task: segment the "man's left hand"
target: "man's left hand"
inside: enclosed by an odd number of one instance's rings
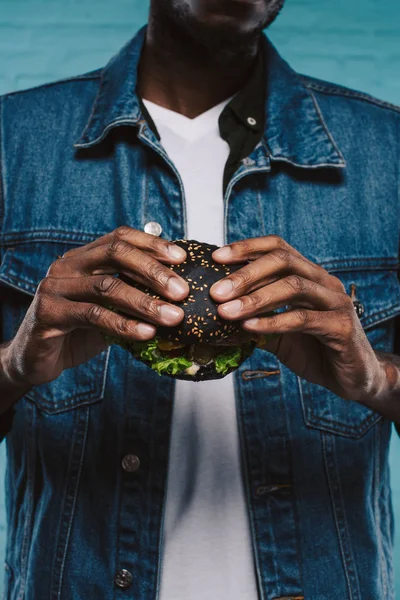
[[[297,375],[311,382],[325,387],[344,399],[358,401],[376,395],[382,387],[385,375],[374,351],[363,329],[352,302],[342,282],[323,268],[309,260],[278,236],[271,235],[242,240],[222,247],[231,251],[225,255],[219,250],[214,251],[212,258],[217,262],[228,264],[252,261],[213,285],[209,291],[215,302],[219,303],[218,312],[222,318],[241,321],[241,325],[245,330],[259,334],[278,334],[258,345],[276,355],[279,360]],[[288,305],[290,310],[267,317],[266,313]],[[223,293],[217,294],[219,287]]]

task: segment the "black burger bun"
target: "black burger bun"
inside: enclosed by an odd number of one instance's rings
[[[215,262],[210,255],[220,246],[193,240],[178,239],[171,242],[186,250],[187,256],[184,262],[168,267],[189,283],[189,295],[181,301],[174,301],[158,295],[155,291],[121,274],[120,278],[130,285],[155,298],[163,300],[182,308],[184,312],[184,319],[177,326],[165,326],[157,325],[157,335],[163,339],[188,344],[196,344],[205,342],[217,345],[237,345],[242,341],[251,339],[251,334],[243,330],[237,322],[226,320],[218,315],[217,308],[218,304],[210,297],[209,290],[214,283],[244,266],[248,262],[231,265],[227,265]]]
[[[174,346],[181,344],[180,349],[176,349],[176,355],[181,354],[196,362],[197,371],[189,374],[183,370],[175,374],[163,373],[164,375],[177,379],[200,381],[219,379],[236,369],[253,351],[257,343],[255,336],[240,327],[239,323],[221,318],[217,311],[218,304],[210,297],[209,290],[214,283],[244,266],[250,261],[229,265],[214,262],[211,255],[219,246],[194,240],[177,239],[171,242],[187,251],[186,261],[168,267],[189,283],[189,294],[181,301],[173,301],[161,296],[149,288],[123,274],[118,275],[124,282],[153,297],[181,307],[184,313],[184,319],[176,326],[165,326],[157,325],[156,337]],[[211,353],[216,356],[221,353],[231,352],[236,348],[241,350],[240,362],[223,373],[217,371],[214,359],[205,358],[200,367],[202,352]],[[139,358],[144,364],[151,365],[146,359]],[[123,345],[131,352],[129,344]]]

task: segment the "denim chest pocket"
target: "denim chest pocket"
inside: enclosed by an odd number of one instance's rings
[[[51,242],[27,242],[6,249],[0,267],[0,285],[3,289],[0,295],[2,299],[4,326],[8,339],[14,336],[24,317],[34,296],[39,282],[45,277],[50,264],[69,249],[78,246],[61,241]],[[76,367],[63,371],[59,377],[51,382],[33,387],[25,396],[36,404],[39,409],[48,414],[56,414],[83,405],[95,403],[103,399],[108,362],[111,346],[88,361]]]
[[[353,299],[357,300],[362,304],[360,320],[366,335],[372,347],[377,351],[392,352],[395,316],[400,314],[400,286],[396,270],[390,270],[386,268],[381,270],[328,271],[341,280],[350,296],[353,290],[356,294]],[[303,379],[298,378],[300,388],[303,414],[307,426],[328,432],[355,439],[361,438],[369,429],[383,419],[380,414],[353,401],[344,400],[329,390],[321,386],[310,383]]]

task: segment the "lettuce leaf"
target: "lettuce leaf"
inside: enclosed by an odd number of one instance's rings
[[[241,357],[241,348],[234,348],[233,350],[227,353],[218,354],[215,359],[215,367],[217,372],[225,375],[231,367],[238,367],[240,363]]]
[[[152,369],[156,371],[160,376],[164,373],[168,373],[174,375],[187,368],[191,366],[193,362],[182,356],[180,357],[176,357],[157,360],[152,362]]]
[[[135,358],[139,358],[150,363],[151,368],[160,375],[167,373],[174,375],[194,364],[184,356],[172,357],[171,358],[164,356],[158,347],[158,342],[160,338],[157,335],[149,340],[136,340],[128,341],[116,336],[111,336],[103,334],[106,340],[111,343],[115,343],[123,348],[128,350],[133,354]]]
[[[132,345],[132,349],[137,351],[140,357],[145,360],[152,362],[156,359],[157,361],[160,357],[160,353],[158,349],[157,339],[153,338],[145,341],[141,341],[137,345],[137,341],[133,341]]]
[[[136,340],[129,341],[119,337],[108,335],[103,332],[103,336],[107,342],[114,343],[131,352],[135,358],[139,358],[150,363],[151,368],[160,375],[166,373],[174,375],[193,365],[193,362],[184,356],[172,357],[166,357],[158,347],[159,336],[155,335],[152,339],[142,341]],[[242,353],[241,348],[233,348],[232,350],[218,354],[215,358],[215,367],[217,372],[224,375],[233,367],[238,367],[241,361]],[[243,358],[248,356],[253,352],[254,344],[250,343],[243,346]],[[112,306],[107,306],[111,311],[120,312]]]

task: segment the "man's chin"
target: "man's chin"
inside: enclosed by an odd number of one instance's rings
[[[244,14],[249,8],[246,3],[232,0],[211,0],[207,3],[198,3],[199,8],[191,6],[192,2],[184,0],[165,0],[157,6],[161,11],[158,20],[173,33],[175,39],[179,39],[188,52],[204,61],[209,56],[213,63],[228,64],[239,57],[242,60],[253,55],[266,20],[265,14],[260,18],[250,18]]]
[[[214,13],[212,18],[202,21],[197,21],[192,31],[192,39],[194,39],[216,59],[221,63],[239,55],[241,59],[248,55],[253,55],[263,28],[254,29],[254,27],[247,29],[244,23],[230,15]]]

